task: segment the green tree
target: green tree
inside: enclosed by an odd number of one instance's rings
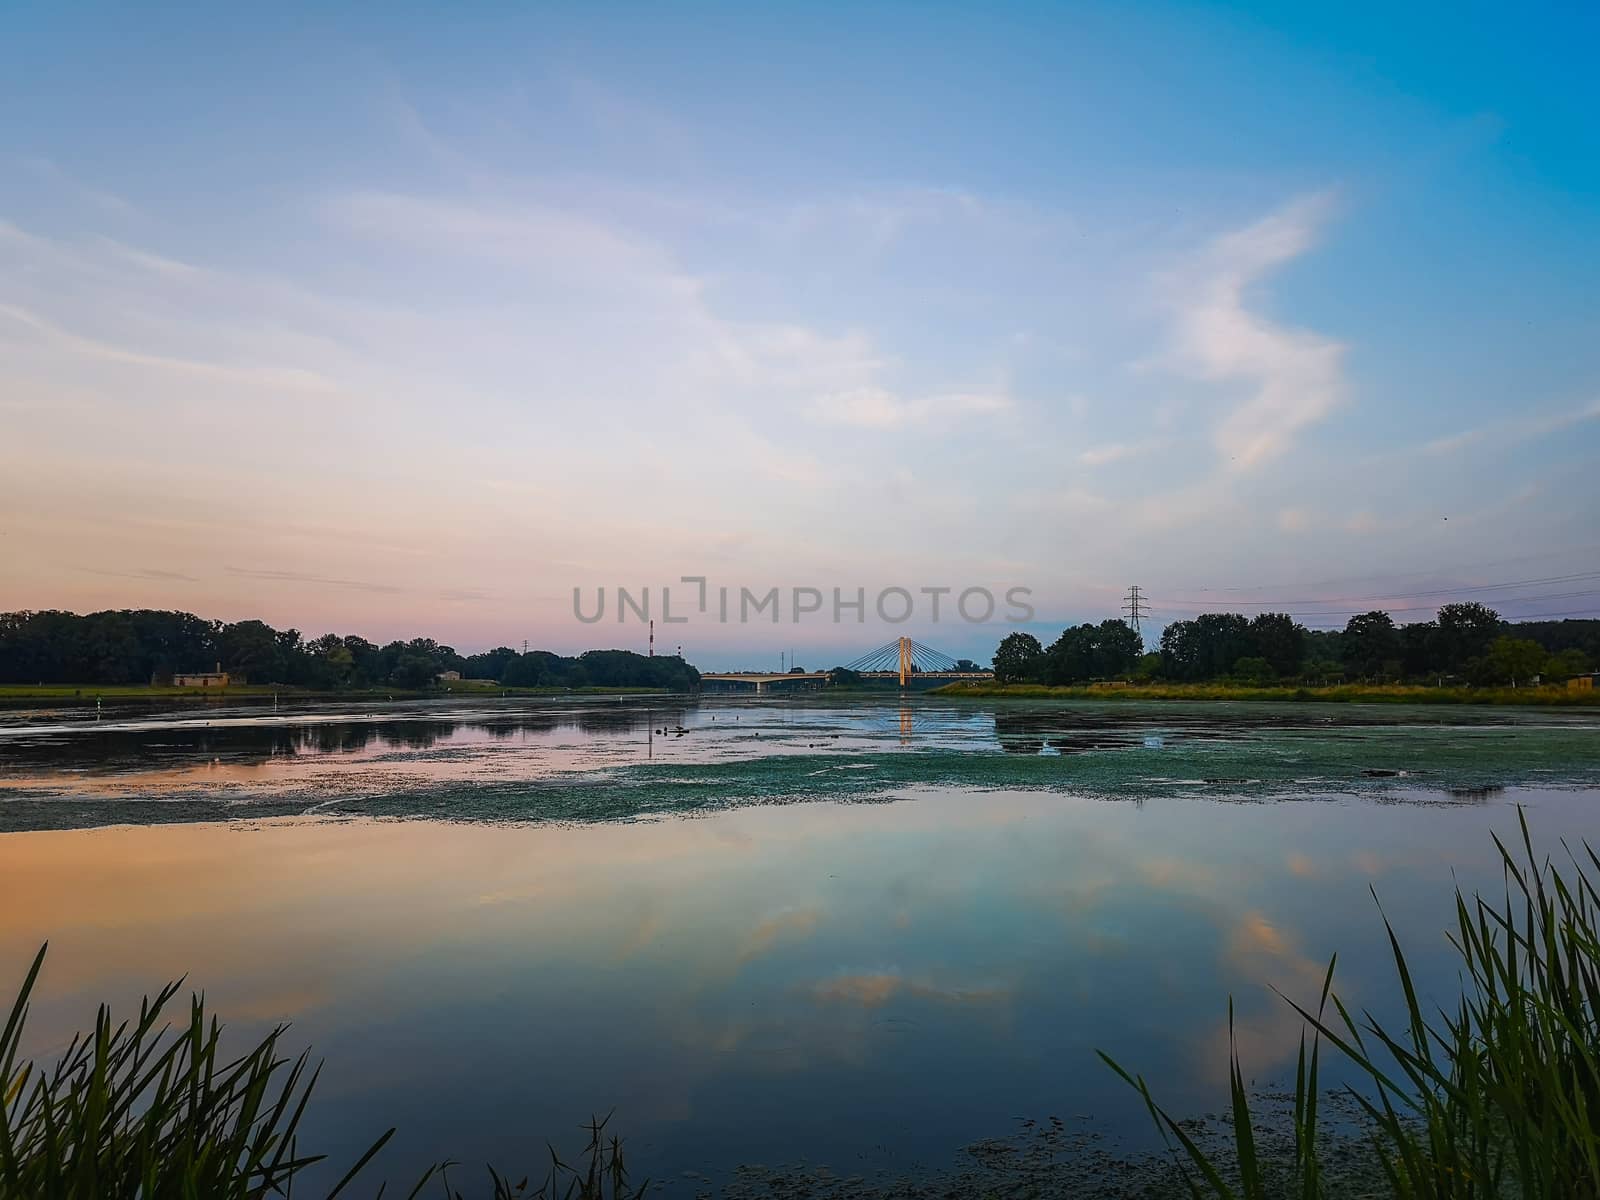
[[[1086,624],[1067,628],[1045,652],[1041,672],[1043,681],[1052,685],[1064,685],[1088,680],[1092,677],[1094,669],[1095,626]]]
[[[1239,613],[1205,613],[1191,620],[1174,622],[1163,631],[1161,646],[1164,673],[1170,678],[1189,681],[1202,681],[1226,676],[1240,657],[1251,656],[1250,620]]]
[[[1426,676],[1441,670],[1439,629],[1436,622],[1414,622],[1400,628],[1400,658],[1403,673],[1408,677]]]
[[[247,620],[226,625],[221,629],[218,639],[220,660],[224,669],[239,675],[252,682],[285,682],[277,677],[278,653],[277,631],[261,620]]]
[[[1492,643],[1503,631],[1504,623],[1499,614],[1481,603],[1465,602],[1446,605],[1439,609],[1437,622],[1443,669],[1455,672],[1465,669],[1470,662],[1487,654]]]
[[[1549,655],[1542,669],[1542,674],[1552,680],[1563,681],[1590,671],[1590,659],[1580,649],[1570,648]]]
[[[437,674],[434,661],[426,655],[406,652],[395,665],[390,674],[390,680],[395,686],[412,689],[419,689],[427,687],[434,683]]]
[[[1245,683],[1256,684],[1265,684],[1271,682],[1277,677],[1272,665],[1265,657],[1252,656],[1239,658],[1234,665],[1232,673],[1235,679]]]
[[[1122,677],[1131,674],[1136,667],[1144,649],[1140,635],[1123,619],[1109,619],[1102,622],[1097,628],[1094,646],[1094,675],[1100,678]]]
[[[1000,644],[995,653],[993,661],[997,681],[1002,683],[1029,682],[1037,680],[1040,674],[1044,652],[1039,640],[1031,634],[1018,632],[1007,636]]]
[[[486,652],[467,656],[463,673],[470,678],[487,679],[502,681],[508,665],[518,657],[518,652],[510,647],[501,646]]]
[[[1327,685],[1342,682],[1344,675],[1344,667],[1339,661],[1329,658],[1311,657],[1305,662],[1302,673],[1304,678],[1320,685]]]
[[[1393,621],[1388,612],[1374,610],[1350,618],[1344,631],[1342,645],[1345,665],[1359,675],[1370,678],[1382,675],[1385,664],[1398,659],[1400,654],[1400,639]]]
[[[1254,656],[1267,660],[1275,676],[1299,675],[1305,651],[1304,628],[1296,623],[1289,615],[1281,613],[1261,613],[1251,620],[1249,631]]]
[[[1509,682],[1514,686],[1531,681],[1542,669],[1547,657],[1542,647],[1535,641],[1507,636],[1500,636],[1492,643],[1483,659],[1484,674],[1493,682]]]

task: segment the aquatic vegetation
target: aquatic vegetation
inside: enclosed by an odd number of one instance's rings
[[[0,1040],[0,1194],[9,1197],[253,1197],[286,1190],[292,1177],[321,1158],[298,1153],[297,1132],[317,1076],[304,1054],[291,1062],[279,1056],[280,1028],[239,1058],[226,1059],[220,1050],[221,1028],[214,1019],[208,1023],[202,999],[192,999],[187,1026],[175,1033],[162,1020],[180,985],[175,982],[141,1004],[137,1021],[116,1023],[102,1005],[92,1034],[76,1036],[53,1067],[17,1061],[30,996],[46,955],[42,947],[22,986]],[[329,1194],[336,1196],[394,1133],[383,1133]]]
[[[180,730],[164,719],[130,730],[97,732],[92,722],[62,733],[47,724],[7,737],[0,773],[0,831],[314,815],[531,822],[615,821],[799,801],[874,801],[906,796],[919,788],[1048,790],[1115,801],[1161,797],[1255,800],[1340,796],[1386,797],[1424,791],[1440,801],[1512,786],[1589,787],[1600,785],[1600,754],[1592,711],[1401,706],[1035,702],[969,703],[920,699],[914,704],[815,702],[671,709],[667,722],[690,720],[691,736],[649,740],[650,706],[640,703],[437,710],[406,708],[287,723],[256,715],[216,728]],[[150,742],[180,744],[151,772]],[[512,726],[530,729],[530,741],[491,735]]]
[[[1428,1013],[1420,1001],[1405,954],[1386,918],[1385,925],[1407,1013],[1406,1028],[1393,1030],[1364,1011],[1359,1018],[1333,993],[1331,962],[1315,1012],[1289,1000],[1306,1022],[1311,1043],[1302,1038],[1296,1077],[1292,1149],[1285,1157],[1263,1154],[1236,1048],[1230,1066],[1233,1142],[1227,1155],[1208,1152],[1155,1100],[1149,1084],[1102,1053],[1101,1057],[1139,1092],[1188,1171],[1191,1196],[1249,1200],[1294,1196],[1309,1200],[1340,1193],[1327,1166],[1318,1109],[1320,1057],[1324,1039],[1356,1067],[1362,1086],[1349,1092],[1359,1106],[1391,1196],[1432,1200],[1490,1200],[1496,1198],[1575,1200],[1600,1196],[1600,891],[1600,857],[1586,844],[1560,868],[1535,855],[1524,813],[1520,854],[1495,838],[1506,877],[1502,902],[1456,893],[1456,927],[1449,938],[1460,959],[1464,990],[1455,1012]]]
[[[281,1056],[282,1025],[236,1058],[221,1050],[223,1029],[213,1017],[208,1022],[203,997],[192,997],[187,1024],[175,1030],[164,1019],[181,981],[142,1001],[137,1020],[114,1023],[108,1007],[100,1007],[93,1032],[76,1036],[53,1066],[17,1060],[31,995],[46,956],[42,947],[31,965],[0,1038],[0,1200],[86,1200],[127,1197],[142,1200],[248,1200],[290,1193],[296,1179],[325,1156],[299,1152],[299,1129],[320,1072],[305,1052],[292,1060]],[[548,1170],[539,1182],[488,1171],[490,1194],[497,1200],[632,1200],[649,1186],[631,1186],[618,1138],[605,1136],[606,1119],[593,1119],[584,1157],[569,1165],[550,1147]],[[396,1132],[392,1127],[376,1139],[326,1193],[329,1200],[346,1193]],[[450,1182],[451,1162],[427,1169],[409,1192],[413,1198],[437,1189],[449,1199],[463,1195]]]

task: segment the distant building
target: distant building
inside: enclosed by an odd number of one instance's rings
[[[208,689],[225,688],[232,682],[243,684],[244,679],[232,680],[229,673],[221,670],[220,661],[213,672],[175,673],[171,679],[172,686]]]
[[[1589,673],[1568,678],[1567,689],[1572,692],[1589,691],[1595,689],[1596,673]]]
[[[226,688],[230,682],[230,676],[228,672],[215,671],[198,673],[176,674],[172,677],[172,686],[177,687],[206,688]]]
[[[460,681],[462,677],[460,672],[455,670],[448,670],[437,674],[436,679],[440,682],[451,682]]]

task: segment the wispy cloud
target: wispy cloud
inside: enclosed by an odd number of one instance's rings
[[[198,582],[197,577],[174,571],[150,568],[123,571],[79,566],[73,569],[97,576],[163,582],[184,582],[189,583]]]
[[[1546,437],[1591,420],[1600,419],[1600,399],[1573,409],[1536,416],[1499,421],[1438,438],[1425,444],[1422,452],[1432,455],[1445,455],[1458,452],[1476,444],[1492,441],[1501,445]]]
[[[126,216],[134,214],[135,208],[122,197],[106,190],[86,185],[73,176],[52,159],[35,156],[24,156],[16,161],[24,168],[59,191],[72,196],[78,201],[109,214]]]
[[[867,429],[888,430],[943,428],[962,419],[1004,412],[1011,407],[1010,398],[1002,394],[983,392],[953,392],[906,399],[889,390],[879,387],[860,387],[819,397],[813,404],[812,416],[822,423]]]
[[[1099,466],[1143,455],[1152,451],[1158,446],[1156,442],[1139,442],[1137,443],[1110,443],[1087,448],[1079,453],[1077,461],[1086,466]]]
[[[1305,196],[1251,226],[1219,237],[1169,284],[1176,291],[1177,321],[1172,350],[1165,360],[1173,369],[1205,382],[1244,384],[1248,393],[1228,410],[1214,432],[1214,443],[1233,469],[1246,470],[1285,453],[1303,429],[1327,416],[1343,398],[1342,344],[1316,333],[1282,326],[1251,308],[1253,286],[1311,249],[1333,206],[1329,194]]]
[[[283,582],[308,584],[382,594],[398,594],[404,589],[391,585],[327,577],[303,572],[286,570],[264,570],[225,566],[225,572],[232,576],[267,582]]]
[[[194,358],[148,353],[82,335],[63,328],[20,306],[0,304],[0,319],[28,330],[36,337],[69,352],[118,364],[175,372],[229,382],[299,389],[330,390],[335,386],[330,380],[316,372],[299,368],[273,365],[246,365],[211,362]]]

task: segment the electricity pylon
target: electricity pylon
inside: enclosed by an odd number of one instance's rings
[[[1129,622],[1132,628],[1136,633],[1140,632],[1140,620],[1142,616],[1150,616],[1149,610],[1144,607],[1144,598],[1139,585],[1131,585],[1129,593],[1125,599],[1122,611],[1128,615]]]

